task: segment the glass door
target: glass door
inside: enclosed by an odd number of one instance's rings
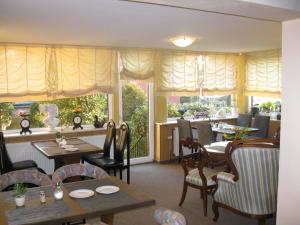
[[[152,85],[145,82],[139,81],[121,81],[122,83],[121,87],[122,99],[122,120],[127,122],[129,124],[131,132],[131,138],[130,153],[131,163],[140,163],[154,160],[153,159],[153,125],[154,127],[153,118],[153,101],[151,96],[153,96]]]

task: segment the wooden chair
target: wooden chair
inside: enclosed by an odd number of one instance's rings
[[[18,170],[20,170],[32,168],[38,168],[37,164],[35,161],[31,160],[26,160],[20,161],[13,163],[11,160],[9,155],[7,151],[4,137],[3,132],[0,132],[0,173],[2,174],[13,171]],[[40,168],[39,170],[42,172],[43,172]]]
[[[200,189],[201,195],[203,199],[203,207],[204,215],[207,216],[207,195],[211,193],[213,189],[216,185],[215,181],[211,178],[221,171],[218,169],[213,169],[208,167],[208,159],[209,157],[207,151],[203,145],[197,142],[193,142],[190,138],[186,140],[181,140],[180,142],[179,151],[181,162],[182,167],[184,171],[184,178],[183,189],[181,199],[179,205],[180,206],[182,205],[185,199],[188,187],[192,187],[198,189]],[[187,147],[196,149],[198,151],[188,155],[183,155],[183,149],[182,151],[183,146],[187,146]]]
[[[236,124],[237,126],[246,127],[251,127],[252,119],[252,115],[250,114],[239,114],[238,118],[237,119],[237,124]]]
[[[103,147],[103,152],[95,154],[83,156],[81,160],[82,163],[86,162],[85,161],[89,163],[94,159],[99,159],[105,157],[110,157],[110,153],[112,142],[113,144],[113,149],[117,148],[116,147],[116,128],[115,123],[113,120],[109,120],[109,121],[107,124],[106,135]]]
[[[217,188],[213,195],[213,210],[215,215],[214,220],[216,222],[219,216],[218,207],[222,207],[240,215],[258,220],[259,225],[265,225],[265,219],[270,217],[276,213],[277,187],[278,181],[279,157],[278,141],[271,139],[246,139],[242,140],[236,140],[229,144],[225,151],[226,160],[229,164],[231,173],[220,172],[216,178]]]
[[[5,191],[7,189],[11,186],[18,183],[30,184],[36,186],[43,186],[52,185],[52,182],[50,178],[46,175],[36,170],[26,169],[28,170],[19,170],[13,171],[0,175],[0,189],[1,191]]]
[[[92,159],[88,162],[91,164],[102,168],[109,173],[112,169],[114,171],[114,175],[116,175],[116,171],[119,170],[120,174],[120,178],[122,181],[122,171],[127,168],[127,182],[129,185],[130,181],[130,130],[128,124],[124,121],[119,128],[119,133],[118,137],[116,141],[116,147],[114,150],[114,158],[106,157],[101,158],[97,159]],[[125,166],[124,161],[124,157],[125,149],[127,150],[126,153],[126,157],[127,163]]]

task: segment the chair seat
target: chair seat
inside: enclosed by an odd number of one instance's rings
[[[100,167],[106,169],[104,168],[109,168],[121,166],[124,164],[122,162],[118,162],[114,159],[108,158],[101,158],[99,159],[91,159],[90,162],[91,164],[96,165]]]
[[[209,145],[205,145],[205,149],[206,148],[209,153],[210,151],[211,150],[224,153],[227,145],[230,142],[228,141],[222,141],[220,142],[216,142],[212,143]]]
[[[14,170],[19,170],[31,168],[37,168],[37,165],[35,161],[31,160],[23,160],[25,161],[20,161],[13,163],[13,166]]]
[[[104,157],[104,154],[102,153],[95,153],[97,154],[84,155],[82,158],[83,160],[88,162],[89,161],[93,159],[99,159]]]
[[[202,181],[202,180],[200,177],[198,168],[197,168],[190,170],[187,176],[186,177],[186,181],[189,183],[199,186],[203,186]],[[212,179],[213,176],[217,175],[218,172],[221,172],[221,170],[217,169],[214,168],[214,169],[206,167],[204,169],[203,167],[203,172],[207,180],[207,186],[211,186],[217,184]]]

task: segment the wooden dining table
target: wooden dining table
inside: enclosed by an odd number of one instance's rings
[[[32,145],[45,156],[49,159],[54,159],[55,165],[55,169],[56,169],[64,165],[75,163],[79,163],[80,159],[83,155],[99,153],[103,151],[102,149],[94,145],[88,143],[81,139],[77,138],[68,138],[70,139],[66,139],[67,143],[67,145],[72,145],[77,148],[79,149],[75,151],[68,151],[64,148],[60,147],[58,143],[57,144],[55,139],[51,140],[35,141],[31,142]]]
[[[155,204],[155,200],[144,193],[138,191],[113,176],[102,180],[86,180],[63,184],[62,188],[64,192],[64,196],[62,200],[55,200],[53,196],[54,186],[45,186],[33,188],[28,188],[26,194],[26,201],[24,207],[16,207],[11,191],[0,193],[0,225],[53,225],[93,218],[101,218],[102,221],[110,225],[112,225],[114,214],[126,211],[154,205]],[[88,198],[78,199],[69,196],[70,192],[78,189],[89,189],[95,191],[94,195]],[[98,187],[104,185],[114,185],[119,187],[121,191],[111,194],[99,194],[94,190]],[[39,194],[42,189],[46,195],[46,203],[41,204],[39,198]]]

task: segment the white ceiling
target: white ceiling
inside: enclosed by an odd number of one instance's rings
[[[0,42],[29,43],[56,44],[99,46],[140,47],[151,48],[178,48],[169,43],[170,38],[186,34],[199,39],[187,49],[192,50],[228,52],[242,52],[276,48],[281,47],[281,22],[268,21],[201,11],[199,9],[208,10],[204,7],[210,7],[209,11],[213,11],[238,15],[239,9],[245,12],[248,6],[248,17],[258,17],[257,13],[260,8],[260,16],[265,15],[264,19],[279,20],[283,18],[296,18],[299,13],[284,9],[277,9],[245,2],[246,6],[237,6],[237,0],[200,0],[178,1],[158,0],[154,2],[175,3],[173,7],[135,2],[112,0],[30,0],[24,1],[14,0],[0,0]],[[274,13],[281,16],[274,19]],[[177,6],[192,8],[188,10]],[[177,4],[185,2],[184,6]],[[228,1],[233,3],[231,8]],[[207,2],[214,3],[215,7]],[[224,2],[223,6],[220,2]]]

